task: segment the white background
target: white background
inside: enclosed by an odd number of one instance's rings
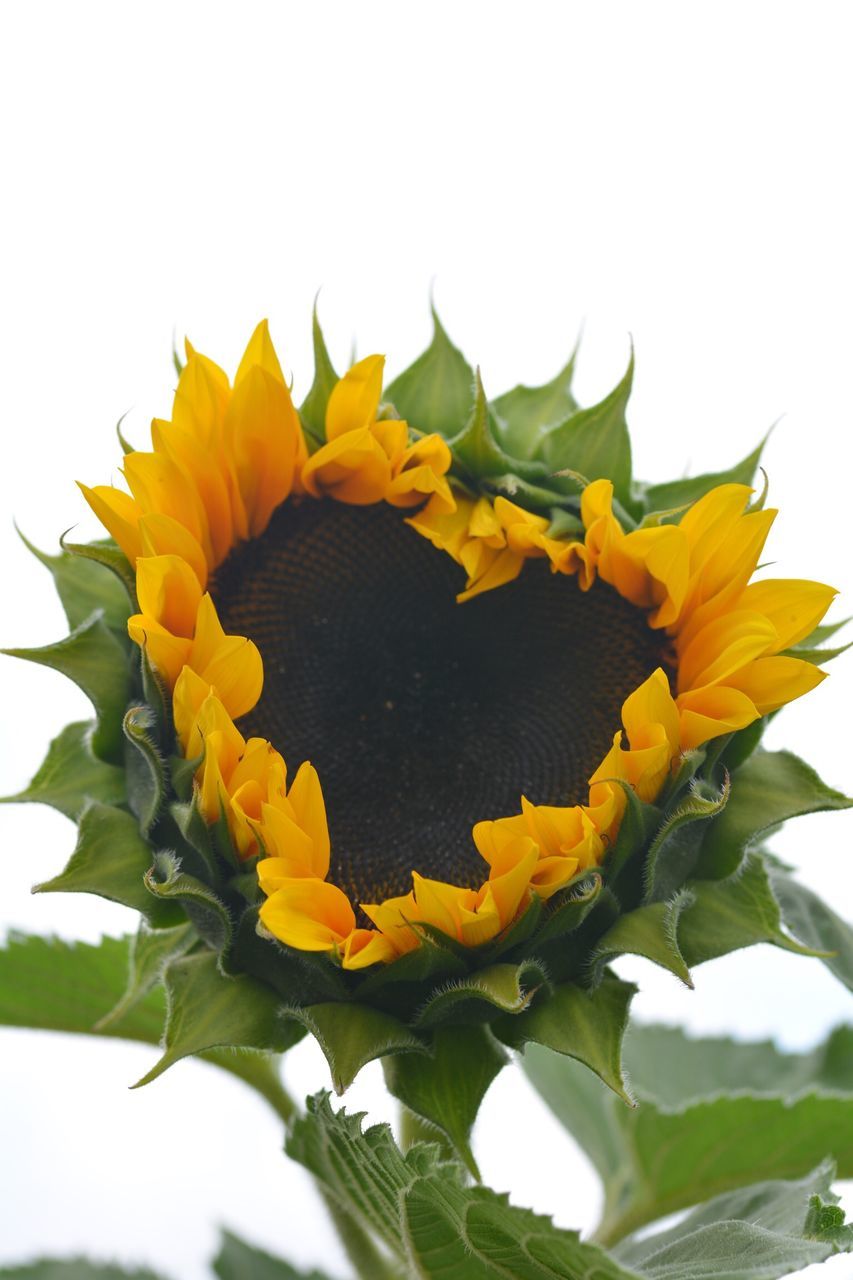
[[[551,376],[586,323],[578,389],[586,403],[606,392],[623,372],[631,332],[639,359],[631,417],[639,476],[660,479],[734,462],[783,414],[766,458],[779,519],[769,549],[784,575],[822,577],[853,597],[850,563],[851,361],[850,8],[843,3],[358,3],[31,3],[3,6],[0,59],[3,131],[2,272],[2,644],[43,644],[64,629],[49,579],[14,537],[12,516],[46,549],[72,524],[95,534],[72,481],[106,482],[119,457],[112,424],[129,408],[126,433],[143,443],[149,418],[170,411],[172,327],[232,370],[254,324],[265,314],[300,396],[310,381],[309,320],[314,291],[339,368],[357,335],[358,352],[386,351],[393,375],[427,344],[430,283],[449,331],[481,368],[490,392]],[[151,1263],[179,1280],[200,1280],[220,1221],[296,1261],[347,1272],[307,1178],[280,1156],[280,1126],[243,1087],[199,1064],[183,1063],[145,1091],[126,1092],[153,1059],[148,1049],[11,1031],[0,1034],[0,1262],[73,1249]],[[637,1015],[807,1047],[851,1008],[820,963],[760,949],[700,968],[694,994],[647,966],[622,966],[644,984]],[[486,1180],[568,1225],[591,1227],[599,1199],[590,1169],[515,1071],[504,1073],[486,1100],[476,1143]],[[73,844],[73,827],[54,812],[14,807],[2,810],[2,925],[89,939],[133,927],[127,913],[92,899],[29,896],[29,886],[59,869]],[[6,659],[0,665],[3,791],[18,790],[39,764],[50,735],[86,710],[82,698],[55,674]],[[840,659],[824,686],[772,726],[770,743],[796,746],[835,786],[853,788],[848,732],[853,662]],[[799,820],[776,845],[835,906],[850,913],[850,814]],[[294,1052],[286,1075],[301,1094],[326,1083],[320,1055],[307,1046]],[[349,1099],[379,1119],[391,1113],[376,1070],[367,1070]],[[820,1275],[850,1276],[850,1259],[837,1258]]]

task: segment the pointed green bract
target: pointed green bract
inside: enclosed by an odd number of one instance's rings
[[[98,757],[111,762],[118,762],[122,738],[121,724],[129,692],[130,680],[129,662],[125,647],[105,623],[100,612],[96,612],[63,639],[43,647],[6,649],[6,654],[52,668],[76,683],[89,698],[97,714],[98,722],[92,734],[92,749]]]
[[[463,428],[448,441],[456,463],[462,467],[473,483],[481,482],[487,485],[498,480],[502,489],[507,489],[513,483],[544,481],[548,479],[547,469],[542,462],[513,458],[498,443],[495,424],[478,369],[475,376],[473,404]],[[555,500],[555,491],[540,489],[540,499],[532,505],[553,504]]]
[[[621,954],[633,954],[648,959],[666,969],[689,987],[693,988],[693,982],[678,943],[678,922],[682,911],[692,903],[692,895],[689,890],[682,890],[667,901],[648,904],[621,916],[596,945],[592,958],[593,964],[602,965]]]
[[[651,512],[666,510],[694,503],[716,486],[731,483],[751,485],[760,462],[761,456],[770,433],[768,432],[753,451],[737,464],[726,470],[659,484],[649,484],[641,486],[645,509]]]
[[[758,748],[733,776],[731,796],[722,814],[708,828],[702,845],[697,872],[704,877],[715,878],[731,875],[740,864],[746,851],[764,831],[794,817],[825,810],[850,808],[853,801],[825,784],[811,767],[789,751],[769,752]]]
[[[584,475],[590,480],[606,478],[613,482],[615,498],[626,508],[630,508],[632,500],[631,490],[632,468],[630,439],[625,416],[633,382],[634,360],[632,353],[626,373],[616,388],[597,405],[577,410],[542,434],[540,452],[550,471],[555,473],[566,469]]]
[[[526,961],[519,964],[502,963],[480,969],[465,979],[449,982],[432,994],[414,1019],[414,1026],[426,1028],[450,1021],[455,1022],[482,1021],[499,1014],[517,1014],[525,1010],[540,988],[547,984],[546,972],[534,961]]]
[[[768,869],[771,887],[780,907],[784,924],[801,942],[819,952],[824,963],[847,988],[853,991],[853,928],[830,908],[818,895],[783,871],[771,865]]]
[[[338,380],[338,376],[331,361],[319,321],[315,304],[312,319],[312,333],[315,368],[313,381],[308,393],[299,410],[303,426],[313,439],[316,445],[322,444],[326,438],[326,410],[331,392]]]
[[[377,1010],[353,1004],[319,1003],[303,1008],[295,1007],[283,1010],[287,1017],[295,1019],[316,1038],[328,1062],[335,1092],[340,1095],[347,1089],[362,1068],[369,1062],[389,1054],[408,1053],[429,1053],[429,1047],[396,1019]]]
[[[422,433],[438,433],[446,437],[454,436],[460,431],[470,414],[474,397],[474,372],[462,354],[451,342],[433,306],[432,315],[434,329],[432,341],[426,351],[386,387],[384,397],[415,430]]]
[[[209,886],[181,869],[180,860],[170,853],[159,853],[154,856],[154,866],[145,872],[145,889],[174,916],[185,913],[201,937],[219,952],[229,947],[231,942],[233,922],[228,908]]]
[[[540,386],[533,387],[520,384],[492,401],[492,406],[497,416],[497,427],[501,444],[512,455],[529,458],[536,456],[543,429],[564,420],[579,408],[571,389],[575,370],[577,346],[567,363],[551,381]]]
[[[722,881],[691,881],[691,900],[681,914],[678,924],[678,943],[687,964],[691,966],[757,943],[765,942],[802,955],[816,955],[816,951],[784,933],[779,904],[774,894],[764,859],[757,853],[750,853],[737,873]]]
[[[91,752],[91,739],[95,721],[69,723],[51,743],[44,761],[26,788],[16,795],[0,798],[0,803],[41,803],[49,805],[76,822],[89,803],[96,801],[109,805],[119,805],[125,802],[125,774],[121,768],[102,761]]]
[[[567,983],[557,988],[550,998],[517,1018],[502,1020],[495,1028],[498,1035],[515,1049],[535,1044],[575,1059],[594,1072],[625,1103],[632,1104],[622,1069],[622,1042],[627,1024],[630,1004],[638,989],[606,972],[600,983],[593,991]]]
[[[55,556],[41,551],[18,529],[18,534],[26,547],[51,573],[70,628],[74,629],[89,618],[95,610],[102,610],[105,623],[125,637],[127,619],[131,611],[131,599],[124,584],[106,567],[96,561],[64,550]]]
[[[127,743],[125,758],[127,796],[128,804],[138,821],[143,835],[147,836],[167,798],[168,780],[165,763],[155,739],[156,729],[154,714],[149,706],[143,704],[129,708],[123,720],[123,730]]]
[[[168,925],[178,923],[183,919],[180,909],[173,903],[159,901],[149,893],[145,886],[145,877],[151,866],[153,854],[151,848],[141,835],[135,818],[124,810],[93,801],[85,810],[79,820],[77,844],[65,869],[58,875],[36,886],[34,892],[77,892],[92,893],[137,910],[154,925]]]
[[[135,570],[125,555],[111,538],[83,544],[70,543],[63,537],[60,541],[61,548],[70,555],[106,569],[117,579],[123,587],[130,605],[125,604],[124,620],[119,628],[124,635],[127,616],[137,610]]]
[[[651,842],[644,866],[645,899],[649,901],[659,901],[671,898],[691,873],[696,863],[705,831],[705,823],[721,814],[728,803],[731,787],[730,781],[727,776],[718,793],[706,783],[692,781],[688,795],[667,816]]]
[[[270,989],[247,976],[227,977],[220,972],[215,954],[209,950],[182,957],[169,964],[164,975],[168,1012],[164,1037],[164,1053],[155,1065],[138,1083],[136,1087],[150,1083],[181,1058],[213,1049],[244,1049],[280,1052],[290,1047],[294,1039],[287,1022],[280,1015],[280,1001]]]
[[[383,1061],[386,1082],[391,1093],[408,1108],[444,1136],[475,1177],[479,1176],[469,1141],[470,1133],[485,1093],[508,1059],[506,1053],[486,1025],[464,1025],[434,1030],[431,1041],[432,1056],[406,1055],[387,1058]]]
[[[168,928],[151,929],[142,922],[130,948],[126,989],[115,1005],[99,1020],[94,1029],[102,1033],[112,1024],[121,1022],[157,985],[167,964],[176,957],[184,954],[196,944],[198,937],[192,925],[187,923]]]

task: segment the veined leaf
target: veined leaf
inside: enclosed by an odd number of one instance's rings
[[[129,690],[129,661],[126,649],[107,625],[99,610],[60,641],[38,648],[16,648],[3,650],[6,654],[52,668],[76,683],[89,698],[97,714],[98,722],[92,734],[92,748],[96,756],[115,763],[120,759],[122,736],[121,725]]]
[[[588,1153],[605,1185],[605,1215],[597,1237],[606,1242],[618,1240],[650,1221],[714,1196],[768,1178],[798,1178],[830,1154],[838,1163],[840,1176],[853,1172],[853,1096],[826,1089],[826,1081],[835,1082],[849,1052],[849,1032],[837,1032],[822,1054],[789,1056],[767,1046],[740,1046],[722,1040],[691,1041],[676,1031],[655,1032],[625,1042],[626,1069],[641,1103],[634,1111],[621,1106],[593,1078],[574,1063],[532,1047],[525,1055],[522,1066],[549,1106]],[[723,1085],[740,1065],[744,1087],[736,1094],[719,1093],[719,1083],[708,1094],[694,1095],[689,1072],[705,1051],[710,1061],[694,1087],[701,1089],[718,1068]],[[674,1080],[681,1079],[675,1107],[670,1103],[668,1089]],[[759,1090],[749,1086],[763,1071],[764,1083]],[[656,1072],[660,1073],[659,1084],[649,1083]],[[668,1097],[665,1109],[657,1094]]]
[[[474,398],[474,372],[462,354],[449,339],[433,306],[432,315],[434,329],[432,341],[426,351],[385,389],[384,398],[391,403],[412,428],[424,433],[436,432],[446,437],[454,436],[461,430],[470,414]]]
[[[825,810],[849,808],[853,801],[824,783],[813,769],[793,754],[786,751],[770,752],[758,748],[733,775],[730,798],[722,813],[706,829],[696,873],[703,878],[721,878],[734,872],[740,864],[746,851],[762,833],[793,817]]]
[[[97,801],[106,805],[122,805],[125,801],[125,775],[122,769],[97,758],[91,751],[91,736],[95,726],[93,720],[68,724],[51,743],[44,761],[26,788],[16,795],[0,798],[0,803],[41,803],[49,805],[76,822],[90,802]]]
[[[176,904],[158,900],[145,888],[145,877],[151,866],[153,854],[150,847],[140,834],[135,818],[127,811],[93,801],[80,816],[77,844],[65,869],[57,876],[36,886],[34,892],[82,892],[95,894],[139,911],[153,924],[164,926],[181,922],[184,915]]]

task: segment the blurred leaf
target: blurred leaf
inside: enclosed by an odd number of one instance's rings
[[[161,1276],[147,1269],[125,1269],[116,1265],[96,1263],[85,1259],[44,1259],[38,1261],[8,1268],[0,1268],[0,1280],[164,1280]]]
[[[833,911],[818,895],[781,870],[771,866],[769,872],[772,889],[779,903],[784,924],[801,942],[812,948],[828,953],[822,957],[823,962],[848,989],[853,990],[853,928]]]
[[[294,1268],[291,1264],[250,1245],[226,1229],[222,1233],[220,1249],[211,1266],[218,1280],[329,1280],[328,1275],[313,1269],[309,1271]]]
[[[412,428],[424,433],[436,432],[446,437],[457,435],[469,417],[474,399],[474,372],[462,354],[450,341],[433,306],[432,315],[434,329],[432,342],[425,352],[384,390],[384,398],[392,404]]]
[[[122,805],[125,801],[125,777],[123,769],[100,760],[91,752],[91,736],[96,722],[84,721],[67,725],[51,743],[44,761],[26,788],[16,795],[0,798],[0,803],[41,803],[49,805],[76,822],[90,801],[98,801],[106,805]]]

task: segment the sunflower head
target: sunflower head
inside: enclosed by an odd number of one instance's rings
[[[792,755],[760,748],[765,718],[821,682],[831,588],[818,582],[754,576],[776,514],[751,487],[761,448],[728,471],[655,486],[634,480],[625,415],[634,367],[600,404],[580,409],[572,394],[573,359],[546,387],[519,387],[493,400],[437,321],[429,350],[387,387],[382,356],[370,356],[337,376],[314,318],[316,378],[297,410],[264,322],[255,330],[233,380],[188,344],[169,419],[153,421],[150,450],[125,452],[122,486],[80,486],[110,538],[46,557],[74,630],[61,643],[18,655],[62,669],[92,697],[96,720],[64,730],[23,798],[50,802],[79,822],[79,843],[66,870],[43,888],[92,891],[138,908],[144,919],[122,1017],[150,978],[151,953],[171,994],[162,1068],[184,1054],[226,1045],[282,1050],[309,1030],[321,1041],[339,1089],[371,1058],[383,1057],[392,1090],[465,1149],[466,1125],[451,1132],[437,1082],[477,1063],[483,1091],[511,1047],[535,1040],[582,1059],[623,1094],[618,1048],[633,990],[607,967],[622,952],[643,955],[690,983],[690,965],[759,940],[806,952],[815,938],[786,929],[781,869],[761,850],[759,834],[795,813],[848,804]]]

